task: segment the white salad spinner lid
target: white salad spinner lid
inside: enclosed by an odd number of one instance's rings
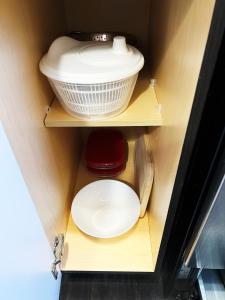
[[[63,36],[54,41],[50,47],[48,53],[40,60],[40,69],[43,74],[52,79],[65,82],[86,84],[101,83],[119,80],[133,75],[140,71],[144,64],[144,56],[135,48],[126,44],[125,37],[120,36],[114,37],[113,42],[106,42],[84,41],[78,41],[69,37]]]

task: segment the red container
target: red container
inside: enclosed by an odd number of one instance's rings
[[[89,136],[87,143],[85,157],[87,166],[89,170],[101,176],[101,174],[105,176],[109,175],[110,177],[113,176],[124,169],[126,164],[126,142],[121,132],[117,130],[113,129],[99,129],[101,130],[96,130],[92,132]]]
[[[98,177],[115,177],[122,173],[124,170],[126,166],[127,165],[122,165],[114,169],[94,169],[90,167],[87,166],[88,170],[92,173],[96,175]]]

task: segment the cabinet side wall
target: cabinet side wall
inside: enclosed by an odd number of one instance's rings
[[[65,230],[67,220],[69,200],[71,199],[71,188],[75,181],[74,177],[77,155],[77,135],[74,129],[46,129],[43,122],[47,108],[53,98],[53,94],[46,79],[40,74],[38,64],[41,57],[47,50],[53,39],[65,32],[65,20],[61,1],[45,0],[29,0],[19,1],[15,0],[9,1],[0,0],[0,43],[1,47],[0,54],[0,119],[1,119],[31,195],[38,212],[41,221],[50,242],[52,243],[54,235]]]
[[[162,114],[164,125],[159,128],[149,130],[155,168],[155,173],[154,184],[149,211],[149,221],[154,263],[156,263],[164,228],[180,157],[191,110],[197,83],[208,35],[215,2],[214,0],[190,0],[186,1],[174,0],[168,0],[164,1],[152,0],[150,9],[151,13],[150,18],[150,22],[151,32],[150,37],[152,65],[152,77],[157,79],[156,92],[159,103],[162,105]]]

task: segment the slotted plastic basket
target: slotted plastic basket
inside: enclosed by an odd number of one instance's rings
[[[113,42],[100,43],[98,42],[83,42],[72,39],[68,37],[62,37],[53,42],[48,52],[40,62],[40,70],[47,76],[54,91],[65,110],[73,116],[83,119],[101,119],[117,115],[126,109],[128,105],[135,86],[138,75],[138,71],[143,67],[144,60],[142,55],[136,48],[126,45],[125,38],[121,37],[116,37]]]
[[[109,116],[115,115],[120,113],[127,108],[131,96],[137,79],[137,74],[126,79],[117,81],[99,84],[80,84],[61,82],[63,81],[50,80],[52,87],[59,99],[64,108],[67,112],[80,118],[88,118],[94,119],[105,118]]]

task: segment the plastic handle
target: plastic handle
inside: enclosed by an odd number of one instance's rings
[[[113,51],[120,54],[124,54],[128,52],[128,47],[127,49],[126,41],[125,37],[121,36],[116,36],[115,38],[114,36],[113,43]]]

